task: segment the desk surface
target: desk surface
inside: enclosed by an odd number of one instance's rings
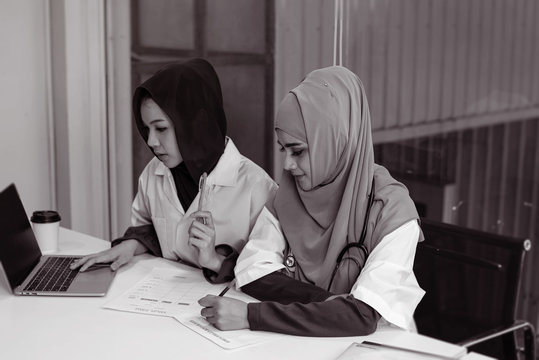
[[[212,342],[183,326],[176,319],[102,309],[102,305],[121,294],[142,278],[154,267],[187,268],[183,265],[145,254],[137,257],[129,264],[119,270],[106,296],[94,298],[13,296],[4,280],[0,280],[0,359],[100,359],[191,359],[232,359],[236,360],[247,359],[335,359],[354,341],[370,340],[375,341],[392,336],[406,335],[414,337],[414,341],[421,341],[427,349],[436,347],[440,342],[420,335],[407,333],[396,329],[382,329],[367,337],[327,338],[311,338],[281,335],[269,337],[268,341],[234,350],[224,350]],[[83,255],[108,248],[111,243],[62,228],[60,234],[60,254]],[[486,359],[470,353],[465,359]]]

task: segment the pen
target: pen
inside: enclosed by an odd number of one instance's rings
[[[231,288],[235,286],[236,279],[233,279],[221,292],[218,296],[221,297],[225,295],[228,291]]]
[[[207,174],[205,171],[201,176],[199,180],[199,191],[200,195],[198,205],[198,211],[200,211],[204,210],[206,206],[207,196],[206,182],[207,178]],[[203,218],[199,218],[199,221],[205,224],[205,219]]]

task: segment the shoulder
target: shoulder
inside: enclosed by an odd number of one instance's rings
[[[378,242],[386,235],[401,227],[403,225],[415,219],[415,227],[419,218],[415,205],[405,185],[394,179],[384,167],[376,165],[374,174],[375,184],[375,197],[369,219],[373,223],[372,238],[374,243]]]
[[[273,180],[265,170],[248,158],[242,155],[240,157],[240,165],[238,175],[240,177],[248,179],[251,182],[262,182],[271,184],[275,184],[274,180]]]
[[[374,177],[375,187],[374,201],[383,208],[385,212],[395,213],[396,212],[404,212],[412,214],[414,217],[418,217],[415,209],[415,205],[406,186],[392,177],[386,168],[379,165],[375,165]]]
[[[243,189],[248,189],[252,196],[257,202],[266,203],[267,200],[274,197],[277,191],[278,186],[274,180],[258,165],[248,158],[242,156],[238,173],[238,184],[241,184]]]
[[[409,198],[409,193],[407,188],[404,184],[392,177],[388,170],[384,167],[375,163],[374,171],[375,193],[375,197],[379,200],[387,201],[388,200],[396,197],[400,197]]]
[[[246,183],[247,185],[262,184],[272,187],[277,187],[275,182],[264,169],[257,164],[253,161],[240,153],[231,139],[229,139],[227,146],[230,156],[237,162],[238,170],[237,174],[239,182]]]
[[[239,187],[244,191],[251,192],[259,190],[265,192],[276,189],[277,185],[269,175],[258,165],[251,160],[240,153],[231,139],[227,138],[227,144],[224,152],[215,168],[212,172],[216,178],[225,183]]]

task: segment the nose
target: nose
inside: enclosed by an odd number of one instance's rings
[[[285,157],[284,168],[285,170],[290,171],[297,169],[297,165],[294,159],[288,154],[287,153]]]
[[[147,145],[151,148],[154,149],[159,146],[159,141],[155,133],[151,128],[148,133]]]

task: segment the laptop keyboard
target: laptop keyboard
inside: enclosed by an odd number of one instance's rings
[[[64,292],[67,290],[72,282],[78,274],[78,270],[70,270],[69,265],[74,261],[80,257],[49,257],[25,288],[24,291],[41,291]]]

